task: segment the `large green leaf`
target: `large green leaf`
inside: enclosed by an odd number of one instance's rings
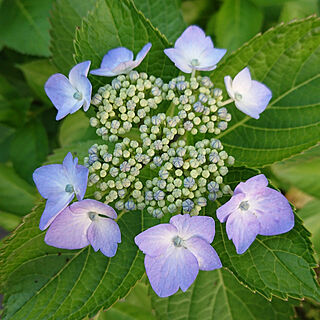
[[[287,158],[304,150],[317,143],[320,135],[319,111],[320,97],[317,90],[320,84],[320,19],[313,17],[306,20],[298,21],[285,25],[281,25],[268,31],[261,36],[256,37],[233,54],[211,74],[216,87],[224,88],[223,80],[224,76],[229,75],[233,77],[248,64],[252,73],[253,78],[266,84],[272,91],[273,97],[267,109],[261,115],[259,120],[252,119],[239,111],[231,104],[228,108],[233,118],[228,128],[219,136],[228,152],[236,158],[236,164],[259,167]]]
[[[310,233],[304,228],[300,219],[296,215],[294,228],[289,232],[275,236],[258,236],[248,250],[242,255],[237,254],[233,243],[229,240],[225,230],[225,225],[216,221],[216,235],[213,244],[221,259],[223,266],[227,268],[243,283],[254,291],[258,291],[267,298],[271,298],[272,295],[285,299],[289,297],[299,298],[308,297],[320,301],[320,292],[319,287],[315,279],[315,272],[312,270],[316,265],[310,240]],[[234,168],[226,177],[226,182],[233,187],[241,181],[243,181],[256,174],[253,170],[241,168]],[[215,217],[215,213],[217,206],[229,199],[225,197],[213,203],[211,201],[206,208],[206,214]]]
[[[31,211],[36,199],[35,194],[35,189],[32,187],[17,175],[12,167],[4,164],[0,164],[0,210],[6,212],[22,215],[26,214]]]
[[[43,242],[45,232],[41,232],[38,228],[38,222],[45,205],[41,204],[26,218],[24,222],[5,243],[1,250],[1,263],[0,274],[2,289],[5,295],[4,301],[5,307],[3,319],[64,319],[81,319],[86,316],[93,316],[102,308],[108,308],[120,298],[126,295],[130,289],[144,273],[143,255],[138,249],[133,240],[136,235],[153,224],[155,219],[149,215],[136,212],[127,213],[119,215],[118,222],[122,236],[122,241],[114,258],[108,258],[99,252],[95,253],[90,246],[79,250],[63,250],[48,246]]]
[[[303,0],[305,1],[298,0],[294,0],[296,1],[292,1],[285,3],[284,4],[281,13],[279,21],[284,22],[288,22],[294,19],[304,18],[309,16],[313,14],[319,14],[319,1],[317,0]]]
[[[54,4],[50,19],[51,23],[51,44],[50,48],[53,56],[53,61],[61,73],[67,74],[75,63],[74,56],[73,58],[74,50],[73,42],[75,37],[75,30],[80,27],[82,18],[87,16],[89,10],[92,10],[95,6],[96,0],[88,0],[84,1],[74,0],[57,0]]]
[[[276,176],[283,183],[288,187],[292,186],[297,188],[315,197],[320,198],[320,145],[307,151],[300,155],[284,161],[275,164],[271,167],[273,172]]]
[[[216,37],[215,45],[218,47],[225,48],[232,51],[239,47],[260,31],[262,25],[263,15],[261,9],[259,8],[250,1],[246,0],[225,0],[216,15],[213,15],[208,24],[207,32]]]
[[[32,174],[34,170],[44,162],[48,153],[48,138],[46,132],[42,123],[38,120],[33,120],[25,126],[17,131],[13,139],[11,144],[10,157],[13,163],[14,168],[19,175],[31,183],[32,183]]]
[[[49,22],[48,17],[52,4],[52,0],[4,0],[0,8],[0,37],[3,44],[22,53],[40,56],[49,56]]]
[[[155,309],[158,320],[176,320],[180,319],[187,320],[252,320],[287,320],[292,318],[294,314],[293,307],[289,302],[285,302],[275,298],[270,302],[257,293],[255,294],[240,284],[231,273],[223,269],[208,272],[200,271],[197,278],[192,286],[184,293],[181,291],[170,297],[166,298],[160,298],[152,292],[152,304]]]
[[[181,0],[133,0],[136,6],[146,17],[150,19],[151,23],[161,31],[167,38],[171,42],[175,42],[175,41],[185,29],[186,25],[184,21],[180,10],[181,4]]]
[[[98,0],[95,8],[83,22],[81,29],[77,29],[75,46],[76,50],[76,59],[78,62],[88,60],[92,60],[92,69],[98,68],[104,55],[111,49],[116,47],[123,46],[132,50],[136,55],[147,42],[151,42],[152,46],[151,50],[138,68],[140,70],[167,80],[177,75],[178,71],[162,51],[170,46],[165,37],[156,29],[151,24],[141,13],[139,13],[131,0],[125,0],[121,1],[115,0]],[[92,77],[92,85],[105,85],[105,77]]]

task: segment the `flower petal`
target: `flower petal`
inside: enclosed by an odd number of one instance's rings
[[[229,217],[226,223],[226,228],[227,234],[229,239],[232,240],[236,248],[237,253],[240,254],[244,253],[249,247],[255,239],[258,233],[259,233],[260,225],[256,216],[249,211],[247,211],[244,213],[239,210],[239,211],[233,213]]]
[[[45,238],[45,242],[49,245],[59,248],[70,249],[79,249],[84,247],[88,245],[89,243],[87,236],[87,230],[91,223],[91,221],[88,215],[78,211],[71,211],[68,206],[56,217],[50,226],[46,234]]]
[[[254,194],[259,190],[263,189],[268,186],[268,181],[265,175],[261,174],[250,178],[245,182],[240,182],[236,187],[234,191],[234,194],[242,193],[249,194]]]
[[[182,247],[178,248],[170,247],[165,254],[156,257],[152,257],[148,255],[145,256],[145,264],[146,272],[152,287],[158,296],[163,297],[167,297],[177,292],[180,286],[182,291],[186,291],[194,281],[196,279],[199,269],[197,260],[193,254],[188,250]]]
[[[53,74],[47,81],[45,85],[45,91],[47,95],[54,105],[59,112],[59,114],[56,118],[58,121],[71,111],[74,107],[74,106],[79,104],[79,100],[76,99],[72,96],[77,92],[76,90],[65,76],[61,74]]]
[[[36,169],[33,174],[33,179],[39,192],[41,196],[47,199],[51,197],[60,192],[64,192],[67,184],[70,183],[66,174],[65,168],[60,164],[53,164],[49,165],[46,165]]]
[[[39,226],[40,230],[45,230],[52,222],[55,218],[62,210],[66,208],[69,203],[71,202],[74,197],[74,193],[69,193],[62,191],[64,192],[57,193],[53,195],[52,194],[52,198],[49,198],[46,203],[45,209],[40,219],[40,221]]]
[[[180,237],[185,240],[194,236],[200,237],[210,243],[213,241],[215,233],[215,226],[214,219],[210,217],[206,216],[195,216],[189,217],[191,216],[187,214],[181,215],[182,214],[173,216],[170,220],[170,224],[174,225],[177,229]]]
[[[178,68],[182,71],[186,73],[190,73],[192,72],[192,68],[189,66],[191,61],[186,58],[183,52],[177,49],[173,48],[168,48],[170,49],[165,49],[164,52],[175,65]]]
[[[125,74],[129,72],[136,67],[139,63],[135,61],[127,61],[125,62],[119,63],[119,65],[112,70],[116,75],[121,74]]]
[[[208,271],[216,269],[223,267],[222,266],[220,259],[218,255],[212,246],[206,241],[201,238],[197,237],[192,237],[186,241],[185,242],[187,248],[197,259],[199,265],[199,269],[202,270]]]
[[[220,61],[225,54],[227,50],[225,49],[221,49],[211,48],[206,50],[201,54],[199,58],[200,64],[199,66],[195,67],[195,69],[205,71],[210,71],[216,68],[217,63]]]
[[[70,207],[70,210],[73,211],[78,212],[82,214],[87,214],[87,216],[89,212],[92,212],[100,214],[106,216],[110,218],[115,219],[117,218],[117,215],[114,209],[110,206],[101,202],[91,199],[87,199],[73,203]]]
[[[119,47],[109,50],[108,52],[103,58],[101,65],[101,68],[107,68],[110,70],[112,70],[117,67],[120,63],[129,61],[133,61],[134,56],[132,51],[124,47]]]
[[[238,208],[242,200],[244,200],[245,196],[245,194],[241,193],[235,194],[234,192],[234,194],[229,201],[228,201],[217,209],[216,212],[217,217],[221,223],[225,222],[232,213],[238,210]]]
[[[228,94],[231,99],[234,99],[235,98],[235,94],[232,87],[232,78],[229,76],[225,76],[224,79],[225,86]]]
[[[173,242],[172,242],[174,237],[177,236],[178,232],[174,226],[170,224],[159,224],[144,231],[138,235],[134,239],[136,244],[139,248],[144,253],[150,256],[157,256],[161,255],[166,251],[169,246],[172,246]]]
[[[94,75],[103,76],[108,76],[110,77],[118,75],[109,69],[107,68],[98,68],[100,69],[95,69],[90,71],[90,74]]]
[[[234,91],[243,95],[247,93],[251,87],[252,83],[250,71],[248,67],[246,67],[237,74],[233,80],[232,86]]]
[[[104,218],[98,216],[91,224],[88,230],[87,236],[90,243],[96,252],[100,249],[102,253],[108,257],[113,257],[116,253],[118,245],[121,241],[121,235],[119,227],[116,222],[109,218]]]
[[[152,46],[152,45],[150,42],[145,45],[144,46],[137,55],[135,61],[139,64],[135,65],[138,66],[142,61],[145,57],[151,48]]]
[[[249,203],[253,205],[253,209],[255,213],[260,224],[260,229],[259,234],[264,235],[274,235],[281,234],[287,232],[293,228],[294,224],[294,215],[291,207],[287,199],[279,192],[273,189],[267,187],[257,195],[255,199],[249,199]]]

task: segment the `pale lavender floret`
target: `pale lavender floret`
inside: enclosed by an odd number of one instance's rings
[[[67,77],[60,73],[52,75],[47,81],[44,88],[47,95],[55,107],[58,111],[56,118],[56,120],[60,120],[68,114],[72,114],[78,110],[83,106],[84,111],[88,110],[90,105],[92,90],[92,86],[87,77],[91,62],[89,61],[85,61],[74,66],[69,73],[69,80]]]
[[[121,243],[121,234],[118,224],[113,220],[117,218],[117,215],[113,208],[96,200],[86,199],[72,204],[61,212],[51,224],[45,236],[45,241],[48,245],[65,249],[80,249],[90,244],[96,252],[99,250],[108,257],[112,257],[116,254],[118,243]]]
[[[186,73],[191,73],[193,70],[210,71],[216,68],[216,65],[226,53],[226,49],[219,49],[215,48],[211,39],[210,36],[206,36],[203,30],[197,26],[189,26],[176,41],[174,48],[165,49],[164,52],[175,64],[180,70]]]
[[[279,192],[268,187],[268,179],[262,174],[251,178],[244,182],[239,183],[235,189],[232,198],[217,210],[217,216],[220,222],[226,222],[226,229],[229,239],[232,239],[238,254],[244,253],[249,247],[255,239],[258,234],[268,236],[281,234],[287,232],[293,228],[294,224],[294,215],[288,200]]]
[[[268,104],[272,97],[272,93],[270,89],[262,83],[251,79],[250,69],[246,67],[236,75],[233,81],[229,75],[224,78],[226,89],[230,98],[234,100],[236,106],[239,110],[253,118],[258,119],[260,115],[266,108]]]
[[[212,270],[223,267],[216,252],[210,244],[214,240],[215,228],[214,221],[211,217],[203,216],[195,216],[191,217],[188,213],[184,215],[176,215],[171,218],[169,224],[161,224],[148,229],[135,237],[135,242],[145,255],[145,264],[146,272],[152,287],[157,294],[161,297],[166,297],[172,295],[180,289],[185,292],[197,277],[199,270]]]
[[[126,74],[128,73],[139,65],[145,57],[151,48],[152,44],[148,42],[141,50],[137,55],[135,60],[133,60],[134,56],[132,51],[124,47],[120,47],[113,49],[109,50],[107,54],[104,56],[99,69],[97,69],[90,71],[90,74],[101,76],[105,76],[110,77],[116,76],[120,74]]]
[[[77,200],[82,200],[86,192],[88,177],[88,169],[82,165],[78,165],[78,158],[73,159],[72,154],[69,152],[66,156],[62,164],[56,164],[46,165],[36,169],[33,174],[33,179],[39,192],[43,198],[47,199],[45,209],[41,217],[39,227],[42,230],[46,229],[59,213],[71,202],[76,194]]]

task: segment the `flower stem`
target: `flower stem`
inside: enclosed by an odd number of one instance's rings
[[[232,103],[234,100],[230,98],[230,99],[227,100],[222,102],[221,103],[220,105],[221,107],[226,105]]]

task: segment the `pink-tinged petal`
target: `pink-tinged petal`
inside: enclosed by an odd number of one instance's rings
[[[205,50],[199,57],[200,65],[194,68],[198,69],[196,70],[206,71],[210,71],[216,68],[217,63],[220,61],[225,54],[227,50],[225,49],[220,49],[213,48]]]
[[[251,88],[252,83],[250,71],[248,67],[246,67],[237,74],[234,79],[232,84],[233,88],[234,91],[239,93],[243,95]]]
[[[61,74],[53,74],[47,81],[45,85],[45,91],[47,95],[54,105],[59,112],[59,116],[55,119],[59,120],[73,109],[75,105],[79,103],[79,100],[75,99],[73,95],[77,92],[76,90],[65,76]]]
[[[88,215],[81,212],[75,211],[71,211],[68,206],[56,217],[50,226],[47,232],[45,237],[45,241],[48,245],[53,246],[58,248],[69,249],[79,249],[84,247],[88,245],[89,243],[87,236],[87,231],[91,223],[91,221]]]
[[[136,244],[139,248],[144,253],[150,256],[157,256],[162,255],[166,251],[168,247],[173,245],[173,240],[176,235],[177,237],[178,231],[174,226],[170,224],[160,224],[150,228],[136,236],[134,240]]]
[[[190,73],[192,72],[192,68],[188,65],[191,63],[191,60],[188,60],[185,56],[180,50],[173,48],[168,48],[170,49],[165,49],[164,52],[168,57],[175,65],[178,68],[182,71],[186,73]]]
[[[112,70],[115,68],[121,63],[129,61],[133,61],[134,56],[132,51],[124,47],[120,47],[113,49],[109,50],[107,54],[104,56],[101,64],[101,68],[109,68],[107,69]]]
[[[229,76],[225,76],[224,79],[225,86],[228,94],[231,99],[234,99],[235,98],[234,94],[235,94],[232,87],[232,78]]]
[[[115,219],[117,218],[117,215],[114,209],[110,206],[101,202],[91,199],[87,199],[73,203],[70,207],[70,211],[78,212],[82,214],[87,214],[87,216],[89,212],[93,212],[110,218]]]
[[[254,194],[259,190],[261,190],[268,186],[268,181],[265,175],[261,174],[250,178],[245,182],[240,182],[235,189],[234,192],[235,195],[239,193],[252,194],[250,193]]]
[[[208,271],[216,269],[221,268],[222,266],[220,259],[218,255],[211,245],[206,241],[201,238],[197,237],[193,237],[185,241],[186,248],[197,258],[197,260],[199,265],[199,269],[201,270]]]
[[[94,220],[91,224],[88,230],[87,236],[90,243],[94,249],[96,251],[100,250],[105,256],[109,257],[113,257],[116,253],[118,245],[121,241],[121,235],[119,227],[117,223],[111,219],[102,217],[96,216]]]
[[[137,67],[140,64],[145,57],[149,51],[151,49],[152,45],[151,43],[147,43],[140,51],[137,55],[135,61],[138,62]]]
[[[237,211],[242,200],[243,201],[245,199],[246,195],[242,193],[237,193],[239,194],[234,194],[229,201],[228,201],[216,210],[216,213],[217,217],[221,223],[225,222],[232,213]]]
[[[226,228],[227,234],[229,239],[232,240],[236,248],[237,253],[240,254],[244,253],[250,246],[255,239],[258,234],[260,229],[260,225],[258,220],[256,216],[248,210],[244,212],[239,209],[239,211],[235,212],[231,215],[229,217],[226,224]]]
[[[260,224],[260,229],[259,234],[268,236],[280,234],[290,231],[294,226],[294,215],[291,207],[287,199],[279,192],[273,189],[267,187],[257,194],[255,198],[249,198],[249,202],[252,207],[252,211],[254,211]]]
[[[180,286],[182,291],[186,291],[194,281],[196,279],[199,269],[197,260],[193,254],[188,250],[182,247],[177,248],[175,247],[169,247],[166,253],[160,256],[154,257],[147,255],[145,257],[145,264],[146,272],[152,287],[158,296],[163,297],[167,297],[177,292]]]
[[[194,216],[190,217],[190,215],[188,214],[180,215],[182,214],[173,216],[170,220],[170,224],[174,225],[177,228],[179,236],[184,240],[188,239],[195,236],[200,237],[210,243],[213,241],[215,233],[215,223],[213,218],[206,216]]]
[[[39,192],[43,197],[47,199],[53,196],[57,193],[65,191],[65,187],[69,182],[65,169],[62,164],[52,164],[50,165],[46,165],[36,169],[33,174],[33,179]]]
[[[49,198],[46,203],[45,209],[40,219],[40,221],[39,226],[40,230],[45,230],[52,222],[61,211],[65,209],[72,200],[74,197],[74,193],[61,192],[51,196],[53,198]]]
[[[107,68],[98,68],[100,69],[95,69],[90,71],[90,74],[95,75],[102,76],[106,76],[110,77],[118,75],[109,69]]]

